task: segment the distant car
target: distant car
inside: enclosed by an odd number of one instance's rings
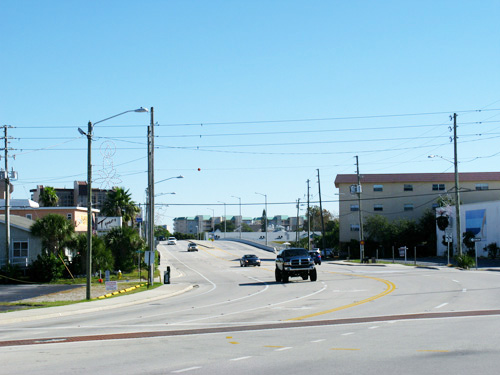
[[[169,237],[167,241],[167,245],[176,245],[176,241],[177,241],[175,237]]]
[[[188,244],[188,248],[187,251],[189,252],[194,251],[198,251],[198,248],[196,244],[191,242],[191,243]]]
[[[245,254],[240,260],[240,267],[246,267],[251,265],[254,266],[260,266],[261,264],[261,260],[256,255],[252,254]]]
[[[315,264],[321,265],[321,261],[322,259],[321,254],[319,249],[317,250],[313,250],[309,252],[310,257],[312,258]]]

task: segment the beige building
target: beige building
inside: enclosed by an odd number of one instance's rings
[[[391,220],[406,218],[407,219],[418,220],[427,209],[433,209],[437,207],[437,200],[440,196],[454,198],[455,190],[454,173],[407,173],[405,174],[367,174],[361,175],[361,202],[359,202],[356,192],[358,180],[356,174],[345,174],[337,175],[335,185],[339,190],[339,208],[340,242],[348,242],[352,239],[359,240],[359,212],[361,203],[361,212],[364,219],[372,215],[382,215]],[[500,200],[500,172],[475,172],[473,173],[459,173],[460,200],[462,204]]]

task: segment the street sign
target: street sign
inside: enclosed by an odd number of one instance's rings
[[[136,217],[136,222],[138,223],[142,223],[143,220],[142,217]]]
[[[478,242],[482,241],[482,238],[473,238],[472,237],[471,242]]]

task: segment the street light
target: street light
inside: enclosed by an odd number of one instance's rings
[[[221,201],[218,201],[218,203],[223,203],[224,205],[224,238],[226,238],[226,223],[227,219],[226,212],[226,203]]]
[[[448,159],[438,155],[429,155],[428,158],[435,158],[437,157],[454,164],[455,189],[455,207],[456,225],[457,247],[457,252],[460,257],[462,254],[462,245],[461,232],[460,209],[460,202],[459,185],[458,166],[457,155],[455,151],[455,155],[454,162]]]
[[[233,196],[231,197],[239,199],[239,214],[240,218],[239,235],[240,240],[241,238],[242,223],[241,208],[241,197]]]
[[[268,244],[268,233],[267,235],[268,229],[268,218],[267,201],[267,196],[268,195],[256,192],[254,193],[265,197],[265,241],[266,247]]]
[[[87,259],[86,270],[87,274],[86,285],[86,299],[91,300],[91,279],[92,267],[91,263],[92,259],[92,175],[91,152],[93,128],[97,124],[122,115],[131,112],[143,113],[149,111],[145,108],[141,107],[138,109],[125,111],[115,115],[93,123],[89,120],[88,125],[88,129],[86,133],[80,128],[78,128],[79,133],[86,136],[88,141],[87,180]]]
[[[181,175],[179,176],[171,177],[158,181],[155,182],[155,184],[159,184],[158,183],[166,181],[171,179],[180,178],[178,179],[183,178],[185,177]]]

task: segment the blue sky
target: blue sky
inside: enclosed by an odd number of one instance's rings
[[[317,168],[320,172],[324,208],[337,213],[337,197],[333,181],[338,173],[355,173],[355,155],[359,156],[361,173],[453,172],[453,164],[441,159],[428,159],[430,153],[453,159],[449,115],[458,112],[460,172],[498,171],[500,124],[500,1],[259,1],[6,1],[1,4],[0,40],[1,54],[0,125],[9,125],[9,167],[18,172],[13,198],[27,198],[36,186],[72,187],[75,180],[86,180],[86,140],[76,129],[130,109],[155,107],[155,176],[157,181],[179,175],[185,176],[156,184],[156,194],[175,192],[157,197],[157,223],[171,224],[174,216],[223,215],[222,201],[227,203],[227,215],[239,214],[238,201],[234,196],[241,197],[243,216],[261,216],[264,198],[254,192],[268,194],[268,214],[296,215],[295,200],[306,201],[306,180],[310,180],[312,202],[318,199]],[[95,125],[93,151],[94,187],[115,184],[129,189],[136,203],[144,203],[147,183],[146,130],[150,120],[149,114],[132,113]],[[115,150],[104,159],[108,146]]]

